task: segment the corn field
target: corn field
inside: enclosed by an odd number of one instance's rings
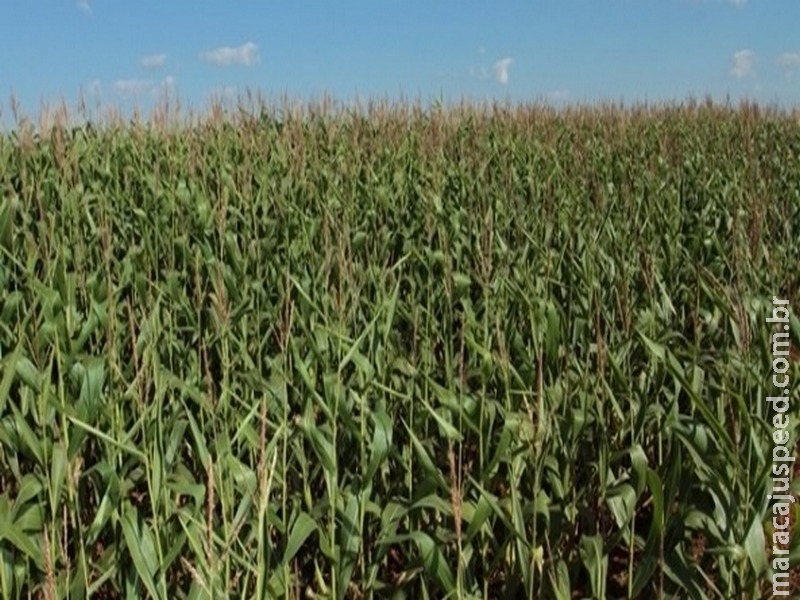
[[[800,339],[800,121],[778,109],[696,103],[651,107],[437,106],[376,103],[360,110],[314,106],[235,111],[179,124],[154,119],[35,130],[26,122],[0,136],[0,591],[2,599],[441,598],[465,599],[682,598],[746,599],[769,597],[772,563],[771,486],[771,328],[767,322],[773,296],[791,300],[792,379],[797,382]],[[790,414],[791,447],[799,448],[797,410]],[[800,538],[793,533],[789,557],[798,565]],[[792,589],[800,592],[800,570],[794,570]]]

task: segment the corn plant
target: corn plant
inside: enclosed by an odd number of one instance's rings
[[[755,598],[770,591],[771,519],[766,502],[770,477],[770,334],[764,320],[774,294],[792,302],[792,379],[799,377],[800,127],[790,114],[753,105],[581,106],[370,104],[359,109],[333,103],[273,106],[251,99],[251,106],[215,107],[203,118],[108,119],[71,129],[60,119],[37,130],[26,120],[0,137],[0,587],[1,598],[599,598]],[[789,557],[797,566],[800,544],[793,533]],[[797,447],[797,417],[791,416],[791,443]]]

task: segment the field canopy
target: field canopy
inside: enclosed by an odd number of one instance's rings
[[[202,119],[177,124],[163,111],[149,121],[116,119],[69,129],[63,117],[20,126],[0,137],[0,597],[300,598],[311,592],[329,598],[528,598],[617,597],[754,598],[769,584],[773,527],[766,496],[772,488],[771,462],[772,328],[767,322],[774,295],[791,301],[792,377],[796,382],[800,270],[800,122],[786,111],[696,103],[660,107],[421,106],[378,104],[354,110],[323,105],[227,112],[219,105]],[[796,446],[797,412],[790,416],[789,448]]]

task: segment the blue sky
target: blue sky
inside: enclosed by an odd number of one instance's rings
[[[82,92],[90,105],[146,106],[166,90],[190,106],[201,108],[212,94],[228,95],[244,89],[260,90],[269,98],[288,97],[302,99],[328,94],[338,100],[374,97],[457,100],[461,98],[582,102],[599,100],[650,101],[677,100],[708,95],[720,100],[746,98],[789,106],[800,106],[800,1],[787,0],[578,0],[473,2],[365,1],[273,3],[251,0],[140,1],[104,0],[42,0],[35,2],[7,2],[0,13],[0,102],[6,115],[12,91],[26,113],[36,114],[42,103],[63,99],[73,107]]]

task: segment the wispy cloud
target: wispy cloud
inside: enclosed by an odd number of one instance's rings
[[[485,81],[489,76],[487,67],[482,65],[476,65],[474,64],[469,67],[468,73],[470,78],[476,79],[480,81]],[[477,54],[482,57],[486,54],[486,47],[482,45],[477,48]]]
[[[218,86],[210,88],[207,92],[207,100],[213,103],[219,103],[226,104],[234,102],[237,98],[238,94],[237,88],[233,86]]]
[[[155,54],[143,56],[140,60],[141,66],[148,69],[156,69],[162,67],[166,64],[167,58],[167,53],[158,53],[160,54]]]
[[[734,53],[732,61],[732,66],[729,73],[734,77],[739,79],[747,77],[755,76],[755,71],[754,67],[755,59],[755,53],[747,48]]]
[[[556,90],[552,91],[547,94],[547,99],[553,102],[560,102],[565,101],[569,98],[570,94],[569,90],[562,89],[560,90]]]
[[[488,77],[488,73],[486,67],[479,67],[471,66],[469,69],[469,73],[470,77],[476,78],[481,81],[485,81]]]
[[[742,8],[747,4],[748,0],[691,0],[695,3],[699,4],[713,2],[720,4],[724,3],[732,5],[738,8]]]
[[[175,86],[175,80],[173,76],[168,76],[159,82],[147,79],[123,79],[117,80],[114,84],[114,89],[117,93],[127,95],[141,95],[151,93],[155,94],[162,91],[171,91]]]
[[[707,4],[711,3],[720,4],[726,4],[731,5],[737,8],[742,8],[748,4],[748,0],[688,0],[692,3],[697,4]]]
[[[509,57],[505,57],[494,63],[493,68],[494,77],[500,84],[507,85],[509,81],[509,69],[513,62],[513,58]]]
[[[236,47],[225,46],[217,48],[204,52],[202,55],[203,60],[218,65],[231,65],[236,64],[248,66],[258,63],[260,59],[257,45],[252,42],[248,42],[240,46]]]
[[[140,94],[149,91],[154,85],[151,80],[129,79],[123,79],[115,81],[114,88],[117,92],[125,94]]]
[[[208,96],[217,96],[234,97],[237,92],[236,88],[233,86],[216,86],[218,87],[213,87],[208,90]]]
[[[79,9],[83,12],[88,15],[92,15],[92,9],[89,0],[77,0],[77,5]]]
[[[87,85],[86,90],[89,95],[94,96],[98,96],[102,94],[102,82],[98,79],[94,79]]]
[[[785,69],[788,73],[796,69],[800,68],[800,52],[784,52],[778,57],[777,61],[778,65]]]

